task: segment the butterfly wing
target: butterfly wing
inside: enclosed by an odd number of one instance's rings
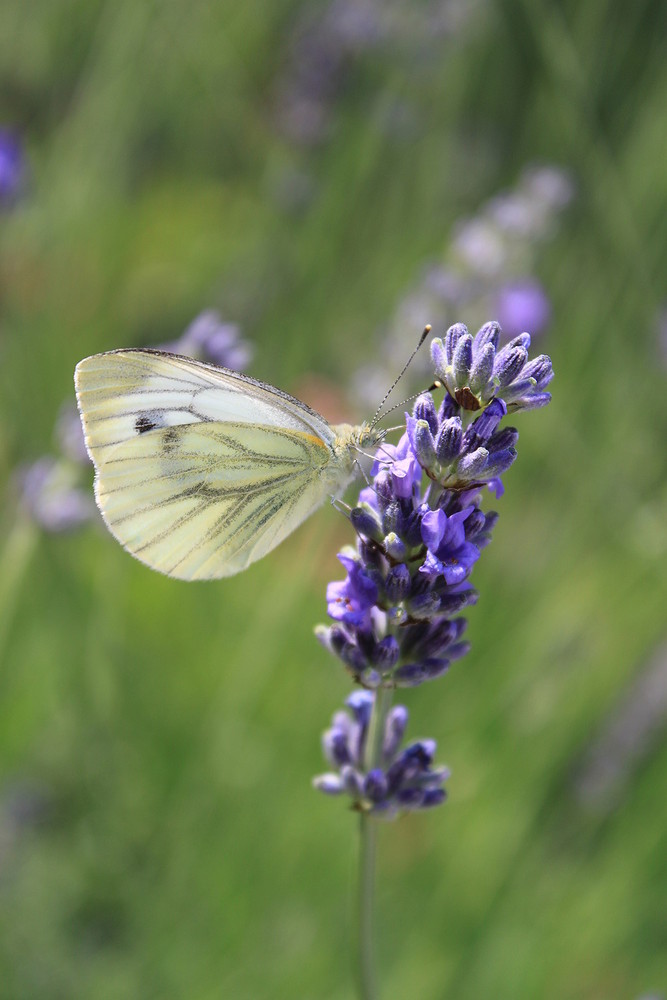
[[[116,351],[86,359],[77,366],[76,386],[87,446],[96,468],[96,500],[111,531],[132,554],[161,572],[184,579],[203,579],[232,575],[269,552],[306,518],[346,476],[333,449],[334,433],[324,419],[300,402],[267,385],[229,371],[181,357],[150,351]]]

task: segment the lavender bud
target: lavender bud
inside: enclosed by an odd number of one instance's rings
[[[392,568],[387,575],[385,582],[385,591],[388,599],[393,603],[398,603],[403,600],[409,595],[411,584],[411,577],[408,568],[405,564],[401,564]]]
[[[494,451],[514,446],[517,442],[519,438],[519,434],[517,429],[513,427],[505,427],[493,435],[487,443],[490,451]]]
[[[500,422],[507,412],[507,408],[502,399],[494,399],[483,412],[480,416],[476,418],[468,430],[472,430],[480,443],[485,442],[496,430]]]
[[[438,419],[440,423],[460,414],[460,406],[452,396],[447,392],[444,396],[438,410]]]
[[[404,560],[407,553],[406,547],[404,543],[395,532],[391,532],[384,537],[384,548],[388,556],[395,560],[401,561]]]
[[[383,751],[385,758],[390,758],[394,756],[402,741],[407,726],[408,718],[408,711],[403,705],[396,705],[391,709],[386,718]]]
[[[328,631],[328,644],[333,652],[340,655],[346,645],[349,645],[349,641],[344,631],[340,627],[333,625]]]
[[[381,673],[387,673],[394,667],[399,657],[400,651],[398,642],[394,636],[386,636],[376,645],[373,657],[373,661]]]
[[[508,407],[512,406],[515,402],[523,397],[529,398],[533,396],[536,386],[534,378],[526,378],[522,377],[514,381],[504,389],[503,395],[507,402]]]
[[[467,590],[456,593],[443,595],[440,599],[440,612],[443,614],[452,615],[456,614],[468,606],[474,605],[477,601],[478,597],[477,591],[472,587]],[[479,542],[475,543],[479,548]]]
[[[414,406],[413,413],[414,418],[419,421],[426,421],[433,435],[437,434],[438,424],[438,419],[433,399],[430,393],[422,393],[417,399]]]
[[[446,349],[441,338],[433,338],[430,347],[431,358],[435,372],[438,373],[443,372],[447,366],[448,362],[446,353]]]
[[[511,340],[509,342],[503,350],[512,350],[517,347],[521,347],[528,352],[531,344],[531,338],[530,334],[526,332],[522,332]]]
[[[395,673],[395,679],[398,686],[414,686],[425,681],[435,679],[445,673],[449,667],[449,659],[436,657],[431,657],[405,668],[405,675],[400,674],[400,670]]]
[[[340,776],[332,773],[327,773],[313,778],[312,783],[314,788],[329,795],[338,795],[343,793],[344,789],[344,784]]]
[[[492,344],[486,344],[482,351],[476,355],[471,368],[468,382],[470,390],[476,395],[481,394],[484,389],[488,384],[492,376],[495,359],[495,350]]]
[[[459,340],[463,337],[468,335],[467,327],[461,323],[456,323],[449,328],[445,336],[444,343],[447,365],[452,365],[455,351]],[[437,367],[435,372],[438,373]]]
[[[341,770],[342,785],[344,790],[355,799],[361,798],[363,794],[363,780],[360,774],[350,765],[346,765]]]
[[[469,642],[466,641],[450,645],[447,650],[448,658],[451,661],[460,659],[468,653],[471,647]]]
[[[500,326],[496,321],[491,321],[486,323],[479,329],[474,338],[473,345],[475,352],[480,352],[490,344],[493,346],[494,352],[498,349],[500,330]]]
[[[420,663],[414,663],[401,666],[395,672],[393,678],[397,686],[402,687],[415,687],[421,685],[426,678],[424,669]]]
[[[527,364],[523,370],[522,375],[525,378],[534,378],[538,386],[542,388],[549,384],[553,378],[553,371],[551,359],[546,355],[540,355]]]
[[[408,608],[410,617],[417,621],[428,620],[440,609],[440,599],[436,594],[428,592],[410,599]]]
[[[512,402],[511,407],[512,412],[526,411],[543,407],[547,405],[551,400],[551,394],[547,392],[529,396]]]
[[[473,359],[472,346],[472,338],[470,334],[466,333],[457,342],[453,358],[452,366],[457,387],[463,387],[468,385],[469,377]]]
[[[503,388],[509,385],[523,369],[528,357],[527,351],[523,348],[519,346],[507,352],[506,354],[497,356],[494,371],[494,379],[499,387]]]
[[[339,729],[333,728],[324,732],[322,740],[324,754],[333,766],[339,766],[351,762],[351,758],[348,746],[347,737],[345,733]]]
[[[365,778],[363,790],[365,796],[373,802],[379,802],[386,796],[388,789],[388,785],[386,777],[381,769],[376,768],[368,772]]]
[[[509,469],[514,462],[517,456],[516,449],[510,448],[499,450],[490,455],[485,472],[485,477],[490,478],[500,475]]]
[[[486,515],[479,509],[474,509],[466,520],[465,525],[465,533],[467,541],[472,541],[477,533],[484,528],[486,521]]]
[[[396,797],[402,807],[409,809],[416,809],[422,806],[424,798],[426,793],[422,789],[413,787],[408,787],[399,790]]]
[[[446,420],[442,425],[437,435],[435,442],[435,446],[436,456],[439,462],[445,465],[449,464],[454,458],[458,456],[462,442],[462,427],[461,418],[457,416]]]
[[[419,419],[416,423],[414,428],[413,445],[415,454],[421,466],[425,468],[430,468],[435,464],[436,458],[435,446],[432,433],[428,421]]]
[[[379,542],[383,537],[382,527],[379,517],[368,505],[365,504],[352,510],[350,516],[351,521],[358,533]]]
[[[394,500],[393,481],[391,475],[388,471],[380,471],[375,478],[375,490],[381,510],[384,510]]]
[[[426,791],[423,796],[422,808],[427,808],[434,807],[441,804],[445,801],[447,794],[445,790],[441,788],[437,788]]]
[[[481,476],[486,467],[489,454],[488,450],[483,447],[479,447],[473,453],[462,456],[457,465],[457,472],[461,478],[472,480]]]
[[[393,500],[387,507],[383,515],[383,529],[385,536],[391,533],[401,534],[400,530],[402,519],[402,515],[400,505],[397,500]]]

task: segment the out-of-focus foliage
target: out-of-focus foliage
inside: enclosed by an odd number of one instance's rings
[[[460,228],[539,163],[566,171],[575,197],[511,279],[546,294],[551,317],[538,346],[555,360],[554,403],[525,422],[492,545],[472,576],[482,595],[469,617],[473,653],[433,690],[410,693],[411,735],[433,734],[452,773],[446,807],[387,826],[381,836],[379,948],[386,999],[624,1000],[665,989],[667,651],[662,644],[666,587],[665,353],[659,341],[667,268],[667,66],[664,59],[665,5],[657,2],[511,0],[276,3],[4,0],[0,38],[0,127],[22,144],[20,184],[0,205],[0,528],[0,997],[4,1000],[115,1000],[119,997],[349,998],[349,897],[355,818],[309,786],[320,766],[319,735],[349,688],[312,636],[348,525],[332,509],[323,510],[276,552],[237,579],[193,586],[161,578],[133,560],[96,523],[69,534],[44,534],[20,505],[20,468],[53,449],[53,432],[78,359],[97,350],[172,341],[203,308],[216,308],[255,344],[251,373],[300,394],[335,418],[369,416],[378,401],[374,394],[349,412],[355,372],[382,353],[383,336],[434,267],[450,267]],[[405,357],[421,331],[405,319]]]

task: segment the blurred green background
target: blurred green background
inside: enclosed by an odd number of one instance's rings
[[[507,0],[330,3],[109,0],[4,0],[0,38],[0,123],[21,139],[26,170],[0,214],[0,469],[4,482],[0,520],[0,996],[5,1000],[156,998],[352,998],[350,945],[356,823],[343,804],[312,792],[310,776],[323,770],[319,735],[350,689],[347,678],[314,639],[311,628],[325,617],[325,582],[343,576],[334,554],[349,537],[345,521],[327,506],[269,558],[228,582],[190,585],[162,578],[126,555],[97,522],[68,533],[47,533],[25,512],[17,469],[54,449],[54,425],[79,358],[100,350],[173,340],[202,308],[217,307],[255,346],[251,373],[355,418],[372,413],[379,399],[347,392],[362,365],[397,371],[386,337],[399,327],[401,359],[416,343],[428,269],[461,259],[461,219],[480,218],[537,163],[566,171],[573,197],[541,240],[524,239],[510,275],[542,283],[553,317],[536,346],[555,360],[554,402],[547,410],[519,416],[519,461],[507,476],[494,542],[473,572],[481,601],[469,614],[472,653],[443,680],[407,694],[411,736],[434,736],[453,773],[447,806],[382,827],[378,894],[378,954],[386,999],[622,1000],[667,990],[667,747],[665,343],[660,331],[667,267],[667,9],[662,2]],[[495,277],[476,276],[481,305],[433,317],[436,334],[493,303]]]

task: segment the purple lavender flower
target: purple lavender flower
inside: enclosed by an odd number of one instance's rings
[[[8,205],[14,202],[20,191],[25,179],[26,169],[25,157],[22,145],[17,134],[8,128],[0,128],[0,205]]]
[[[411,686],[439,676],[469,648],[461,640],[467,621],[454,615],[476,601],[476,593],[466,580],[489,537],[497,516],[481,512],[479,484],[469,476],[443,473],[436,454],[434,465],[427,466],[423,448],[415,445],[409,429],[395,446],[383,444],[372,470],[373,484],[361,491],[358,505],[349,516],[358,533],[357,549],[346,548],[339,557],[347,569],[346,580],[330,584],[327,591],[328,611],[337,624],[315,630],[321,642],[342,660],[356,681],[371,689],[390,682],[394,686]],[[437,412],[431,394],[424,394],[416,401],[413,417],[407,417],[409,428],[425,429],[443,454],[451,420],[458,422],[459,434],[449,435],[452,468],[469,447],[478,452],[476,434],[460,432],[460,416],[448,417],[455,404],[446,402]],[[485,423],[478,440],[492,438],[499,419],[487,411],[472,424]],[[421,492],[424,472],[434,481]],[[495,409],[505,411],[500,402]]]
[[[551,304],[541,284],[532,278],[505,284],[497,294],[495,312],[503,329],[513,337],[529,329],[536,335],[540,334],[549,324],[551,317]]]
[[[339,772],[317,778],[317,787],[330,793],[347,792],[359,808],[396,813],[399,803],[435,804],[435,798],[422,799],[412,787],[392,784],[392,777],[413,749],[390,761],[378,754],[377,739],[369,753],[365,750],[370,713],[395,687],[413,687],[443,675],[470,648],[463,638],[468,622],[459,613],[478,599],[468,577],[488,542],[498,514],[481,510],[482,493],[485,487],[500,497],[503,490],[501,476],[516,459],[517,430],[503,424],[509,409],[525,409],[548,403],[549,395],[541,391],[552,377],[551,362],[545,356],[529,362],[527,333],[498,351],[499,324],[487,323],[473,339],[461,323],[451,328],[444,342],[436,337],[431,346],[437,372],[447,390],[438,406],[430,392],[420,394],[406,420],[406,430],[396,445],[382,443],[371,470],[372,482],[360,491],[358,503],[348,515],[357,533],[357,548],[347,547],[338,555],[347,572],[345,580],[329,584],[326,601],[333,624],[316,628],[317,639],[341,660],[355,681],[366,689],[348,702],[355,716],[337,715],[325,738],[325,752]],[[378,709],[384,726],[394,725],[405,709],[388,710]],[[428,780],[433,754],[421,744],[426,771],[418,770],[419,781]]]
[[[498,432],[498,426],[508,410],[502,399],[494,399],[480,415],[464,430],[459,408],[448,393],[436,413],[431,394],[423,394],[417,399],[412,416],[407,415],[407,434],[412,452],[417,457],[420,467],[432,480],[449,489],[466,489],[495,480],[510,467],[516,457],[515,443],[518,439],[516,428],[506,427]]]
[[[252,349],[249,343],[241,337],[239,328],[236,324],[225,322],[216,310],[205,310],[195,318],[176,341],[163,345],[163,349],[171,353],[181,354],[238,371],[244,371],[252,359]]]
[[[426,559],[418,571],[433,579],[442,576],[449,585],[463,582],[480,555],[480,551],[473,543],[466,541],[465,530],[465,521],[475,509],[471,506],[448,516],[440,509],[427,511],[422,517],[421,526],[422,537],[427,551]]]
[[[334,623],[314,630],[321,643],[342,661],[356,683],[363,686],[346,700],[351,713],[337,712],[323,738],[323,750],[333,770],[314,779],[314,786],[329,795],[346,795],[360,815],[359,910],[359,965],[362,996],[375,996],[372,939],[373,881],[378,817],[390,819],[406,812],[444,803],[447,769],[433,765],[436,743],[427,738],[400,749],[409,716],[404,705],[391,705],[394,688],[416,686],[441,676],[470,648],[463,638],[468,623],[458,614],[478,598],[468,579],[498,517],[480,509],[483,489],[502,496],[502,474],[513,463],[518,435],[514,427],[501,426],[510,408],[518,410],[546,404],[550,397],[541,391],[552,377],[551,362],[545,357],[528,362],[529,335],[521,335],[499,351],[499,324],[487,322],[473,339],[461,323],[449,329],[445,340],[432,340],[432,358],[446,391],[438,406],[429,391],[418,396],[398,444],[380,443],[371,472],[373,479],[361,492],[349,518],[357,533],[356,548],[347,547],[338,555],[347,572],[345,580],[328,584],[327,593],[328,612]]]
[[[329,795],[348,795],[355,810],[390,819],[404,812],[428,808],[443,803],[447,795],[443,786],[450,773],[446,767],[433,767],[436,745],[433,740],[422,740],[400,749],[408,720],[408,711],[403,705],[395,705],[386,716],[379,759],[376,766],[369,768],[367,763],[369,726],[375,695],[368,691],[356,691],[345,700],[352,713],[338,712],[334,715],[331,728],[323,734],[323,748],[325,756],[335,771],[315,777],[313,786]]]
[[[490,322],[483,325],[473,339],[462,322],[450,327],[444,339],[434,338],[431,344],[431,355],[437,378],[441,380],[451,397],[465,410],[476,411],[485,407],[494,399],[502,399],[510,413],[545,406],[552,398],[548,392],[543,391],[554,377],[550,358],[542,354],[529,363],[528,355],[531,339],[529,333],[522,333],[499,350],[500,327],[497,322]]]
[[[370,610],[377,600],[377,587],[355,559],[341,553],[338,557],[347,570],[346,581],[329,583],[327,590],[327,598],[328,612],[331,618],[360,627],[370,625]]]

